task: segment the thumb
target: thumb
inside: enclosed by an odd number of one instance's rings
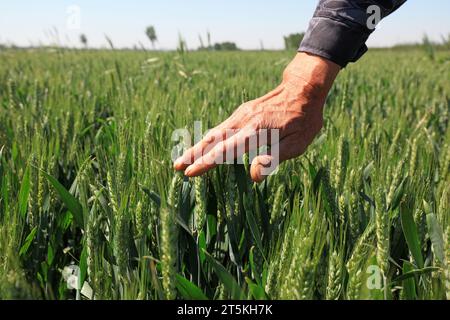
[[[272,146],[270,155],[262,155],[256,156],[253,160],[251,164],[250,173],[252,180],[258,183],[263,181],[268,175],[272,174],[276,170],[280,163],[298,156],[302,154],[305,150],[307,146],[304,140],[296,138],[296,136],[293,135],[286,137],[278,144]]]
[[[278,161],[271,155],[261,155],[254,158],[251,164],[250,173],[251,177],[253,181],[259,183],[263,181],[269,175],[275,171],[278,166]]]

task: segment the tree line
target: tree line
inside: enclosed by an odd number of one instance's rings
[[[201,36],[199,36],[200,45],[197,50],[202,51],[236,51],[240,50],[236,43],[229,41],[211,44],[211,37],[209,31],[207,34],[207,44],[205,45],[203,40]],[[295,50],[299,45],[304,36],[304,32],[300,33],[295,33],[284,36],[284,44],[286,50]],[[158,39],[154,26],[148,26],[145,31],[147,37],[151,43],[153,49],[155,49],[155,44],[157,43]],[[86,34],[80,34],[80,41],[84,48],[88,48],[88,40]],[[263,51],[263,45],[261,41],[261,48]]]

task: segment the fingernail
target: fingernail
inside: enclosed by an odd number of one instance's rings
[[[187,168],[184,173],[185,173],[186,176],[190,176],[190,174],[191,174],[193,170],[192,166],[191,166]]]

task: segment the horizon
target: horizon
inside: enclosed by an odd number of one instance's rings
[[[188,50],[194,50],[200,47],[200,36],[206,44],[207,32],[211,33],[211,43],[234,42],[241,50],[261,50],[261,45],[267,50],[283,50],[283,36],[293,33],[304,32],[317,4],[317,0],[309,0],[298,3],[293,0],[280,0],[277,4],[269,3],[260,4],[253,0],[242,3],[236,0],[208,2],[204,0],[193,0],[188,3],[182,0],[170,0],[163,2],[142,3],[137,0],[108,3],[104,0],[90,1],[85,0],[73,1],[59,1],[45,0],[38,3],[27,0],[17,0],[11,3],[0,3],[0,44],[21,47],[55,46],[73,48],[82,48],[79,38],[81,34],[86,34],[89,49],[102,49],[110,47],[105,36],[109,37],[117,49],[132,49],[136,47],[150,49],[152,45],[145,35],[145,28],[151,24],[155,27],[158,38],[156,49],[160,51],[176,50],[179,35],[186,41]],[[407,1],[399,10],[383,20],[368,42],[368,46],[373,48],[420,43],[426,34],[433,42],[439,42],[450,34],[450,20],[445,17],[450,8],[450,1],[438,0],[430,6],[423,2]]]

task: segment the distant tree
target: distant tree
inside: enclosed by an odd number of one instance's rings
[[[224,42],[222,43],[218,43],[214,44],[213,49],[216,51],[233,51],[240,50],[234,42]]]
[[[88,42],[88,40],[85,34],[81,34],[80,37],[80,41],[83,45],[86,49],[87,48]]]
[[[146,29],[146,34],[152,44],[152,47],[155,48],[155,42],[157,41],[157,37],[155,29],[153,26],[148,26]]]
[[[284,37],[285,49],[288,50],[296,50],[299,46],[304,37],[305,33],[303,32],[301,33],[295,33]]]

